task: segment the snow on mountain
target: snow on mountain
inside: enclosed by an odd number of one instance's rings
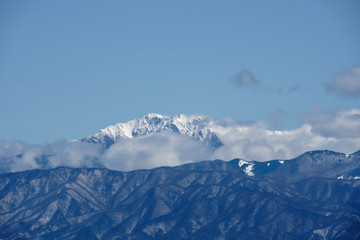
[[[222,146],[222,143],[216,135],[208,126],[208,122],[206,118],[198,115],[187,116],[183,115],[178,115],[171,117],[159,115],[161,114],[150,113],[142,117],[123,123],[119,123],[102,129],[98,132],[81,140],[87,142],[100,143],[107,147],[123,139],[131,139],[131,138],[149,135],[155,133],[164,132],[168,131],[169,132],[185,135],[208,144],[214,149]]]
[[[344,179],[346,180],[357,179],[360,174],[360,156],[356,153],[348,155],[342,153],[326,150],[319,150],[313,151],[306,152],[295,158],[287,160],[273,160],[264,162],[252,161],[248,161],[241,159],[231,160],[237,162],[238,167],[249,177],[261,177],[266,176],[283,181],[297,181],[301,179],[313,176],[330,179]]]
[[[344,154],[325,150],[307,152],[294,159],[286,160],[281,164],[278,159],[266,162],[246,161],[238,158],[228,162],[219,160],[190,163],[184,165],[126,172],[115,171],[102,168],[78,168],[60,167],[44,170],[35,170],[4,174],[0,174],[0,239],[238,239],[360,239],[360,182],[357,177],[359,173],[360,155],[352,154],[348,157]]]
[[[254,176],[254,173],[252,172],[255,164],[244,160],[240,159],[238,165],[240,168],[244,166],[245,164],[245,167],[244,172],[245,172],[247,176]]]

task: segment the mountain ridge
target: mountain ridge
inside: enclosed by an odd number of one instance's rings
[[[124,123],[119,123],[112,125],[100,130],[100,131],[81,140],[87,142],[99,143],[103,144],[107,148],[119,141],[126,139],[130,139],[135,137],[144,136],[165,131],[186,135],[196,140],[204,142],[208,144],[214,149],[222,146],[223,144],[216,134],[207,126],[205,117],[198,115],[185,116],[181,114],[171,117],[169,117],[154,113],[151,113]]]
[[[291,169],[310,155],[306,153],[297,158],[285,161],[275,160],[263,163],[246,162],[240,159],[234,159],[228,162],[220,160],[191,163],[173,167],[164,167],[124,172],[102,168],[75,168],[65,167],[0,174],[0,238],[77,239],[210,239],[358,239],[360,235],[360,180],[353,178],[339,179],[337,176],[359,168],[360,157],[348,157],[348,162],[353,162],[352,169],[336,168],[337,174],[317,174],[331,170],[332,165],[327,169],[313,161],[314,171],[307,175],[302,171],[287,173],[284,169]],[[317,151],[311,154],[321,155],[324,159],[342,155],[335,152]],[[247,175],[246,166],[254,163],[252,170],[254,175]],[[272,164],[277,166],[269,170]]]

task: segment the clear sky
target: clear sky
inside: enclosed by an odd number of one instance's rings
[[[289,129],[298,127],[303,123],[299,120],[313,111],[314,107],[328,111],[339,109],[347,110],[360,108],[358,68],[360,64],[360,0],[286,1],[211,1],[207,0],[181,1],[79,1],[34,1],[2,0],[0,4],[0,140],[10,141],[19,140],[31,143],[45,143],[60,139],[80,139],[112,124],[124,122],[151,112],[167,115],[186,114],[203,114],[218,118],[230,118],[236,121],[266,121],[270,128]]]

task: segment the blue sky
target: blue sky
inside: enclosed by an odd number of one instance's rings
[[[356,69],[360,64],[360,2],[354,0],[336,1],[115,1],[20,1],[0,1],[0,139],[7,141],[20,140],[30,143],[45,143],[60,139],[80,139],[109,125],[130,120],[150,112],[166,115],[187,114],[203,114],[218,118],[230,118],[236,121],[265,121],[272,128],[286,129],[297,128],[303,124],[302,120],[317,109],[330,112],[339,109],[347,110],[360,108],[360,102]],[[244,84],[244,73],[248,73],[248,84]],[[348,83],[345,87],[336,81]]]

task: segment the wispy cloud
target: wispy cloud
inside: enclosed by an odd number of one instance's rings
[[[299,86],[292,86],[288,88],[286,88],[280,87],[275,90],[271,90],[274,92],[278,94],[285,95],[295,92],[301,91],[301,87]]]
[[[286,95],[291,93],[296,92],[301,90],[301,87],[299,85],[288,87],[280,87],[266,86],[262,81],[255,77],[254,73],[248,70],[242,70],[236,74],[230,79],[230,83],[235,86],[235,87],[240,88],[252,87],[262,91],[267,92],[274,93],[280,95]]]
[[[253,73],[247,70],[243,70],[233,76],[230,80],[231,83],[235,86],[239,88],[253,86],[257,85],[261,83],[261,81],[256,78],[255,77]]]
[[[279,110],[274,112],[269,115],[268,119],[270,123],[270,126],[268,126],[272,129],[280,129],[284,126],[283,125],[281,121],[282,120],[289,118],[290,118],[290,115],[284,111],[283,110]]]
[[[59,166],[82,167],[91,167],[100,166],[98,160],[101,155],[101,150],[100,146],[92,143],[80,142],[70,142],[60,141],[47,145],[34,145],[17,142],[11,143],[0,141],[0,171],[18,171],[41,168],[50,168]]]
[[[219,148],[214,154],[214,158],[218,158],[228,160],[237,157],[251,160],[264,161],[272,159],[289,159],[297,156],[306,151],[320,149],[329,149],[346,153],[351,153],[359,149],[360,143],[360,136],[354,137],[350,137],[338,138],[332,135],[324,136],[313,130],[313,127],[309,122],[300,127],[292,130],[274,131],[269,130],[265,123],[259,122],[252,125],[244,126],[238,124],[223,126],[215,125],[214,130],[223,142],[223,147]]]
[[[287,92],[289,93],[299,91],[301,90],[301,87],[297,85],[298,86],[293,86],[288,89]]]
[[[313,132],[320,135],[325,137],[344,138],[360,138],[360,109],[345,110],[341,109],[328,110],[318,107],[314,107],[311,112],[304,114],[300,117],[300,120],[307,124],[311,125]]]
[[[360,66],[356,66],[354,67],[346,70],[340,73],[334,75],[331,81],[325,84],[325,88],[326,92],[331,93],[335,93],[343,97],[360,97]]]

